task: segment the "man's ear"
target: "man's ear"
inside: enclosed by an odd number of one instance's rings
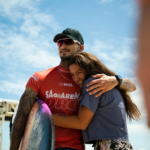
[[[78,51],[82,52],[84,49],[84,45],[80,45],[80,50]]]

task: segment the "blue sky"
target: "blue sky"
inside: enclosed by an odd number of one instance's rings
[[[142,91],[135,73],[137,56],[136,49],[136,44],[137,40],[136,36],[138,13],[139,15],[138,7],[135,0],[75,0],[77,1],[61,0],[0,0],[0,86],[0,98],[7,99],[19,100],[25,88],[25,86],[30,76],[35,72],[49,68],[58,65],[60,61],[58,54],[58,49],[56,45],[53,41],[53,38],[56,34],[61,32],[68,27],[77,29],[82,33],[85,43],[85,51],[89,52],[95,55],[105,64],[111,69],[123,77],[129,78],[137,84],[137,90],[130,95],[138,106],[142,113],[141,122],[134,122],[128,125],[129,135],[129,139],[135,150],[149,150],[150,132],[146,124],[146,115],[143,100]],[[4,132],[3,150],[9,150],[9,125],[6,121]],[[87,150],[92,150],[91,146],[87,146]]]

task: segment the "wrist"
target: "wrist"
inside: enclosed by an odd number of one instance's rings
[[[119,75],[115,75],[116,81],[117,79],[117,83],[116,87],[120,88],[119,87],[121,86],[122,82],[122,77]]]
[[[115,76],[113,76],[112,80],[113,78],[112,82],[113,82],[115,87],[118,86],[118,82]]]

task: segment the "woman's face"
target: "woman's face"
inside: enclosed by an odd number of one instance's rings
[[[84,84],[86,78],[86,74],[85,70],[84,70],[81,68],[76,64],[71,64],[69,67],[70,72],[73,80],[77,85],[79,85],[80,88],[82,88]]]

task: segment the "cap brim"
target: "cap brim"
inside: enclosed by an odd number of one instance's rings
[[[75,39],[73,37],[68,35],[62,34],[58,34],[54,37],[53,41],[56,43],[59,39],[70,37],[69,38]]]

